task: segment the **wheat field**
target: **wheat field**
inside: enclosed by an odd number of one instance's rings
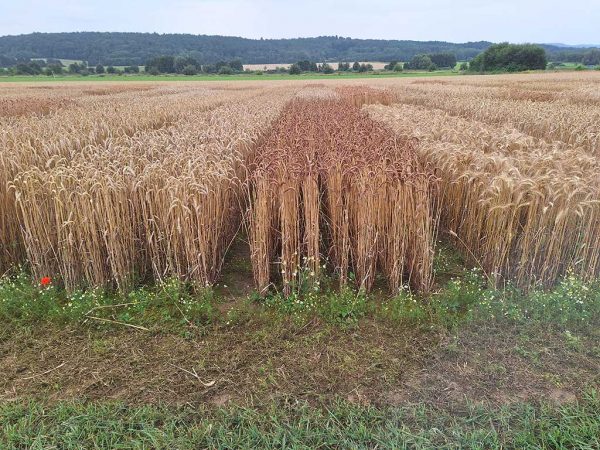
[[[600,73],[564,73],[491,76],[334,80],[315,83],[296,81],[143,83],[7,84],[0,86],[0,274],[22,267],[35,279],[50,277],[68,290],[97,286],[127,291],[135,283],[150,283],[173,277],[203,286],[217,283],[230,245],[237,236],[247,241],[257,291],[282,288],[288,294],[305,271],[316,281],[326,272],[340,282],[369,292],[380,274],[392,292],[407,286],[428,293],[435,284],[433,269],[437,240],[446,239],[496,285],[511,282],[521,287],[550,286],[570,272],[586,279],[598,278],[600,266]]]

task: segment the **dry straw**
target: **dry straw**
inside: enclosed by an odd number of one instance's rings
[[[371,289],[378,271],[384,273],[392,290],[397,290],[405,283],[410,283],[416,290],[427,291],[431,286],[435,220],[431,208],[432,177],[419,165],[411,140],[396,139],[390,131],[368,118],[359,108],[362,104],[377,102],[389,103],[389,91],[356,87],[339,89],[337,97],[327,90],[320,96],[311,91],[308,96],[304,93],[285,107],[267,139],[259,151],[251,181],[249,220],[249,233],[255,281],[261,292],[280,279],[287,294],[302,281],[301,275],[309,274],[309,281],[316,281],[324,259],[328,259],[343,285],[353,273],[358,287],[367,291]]]

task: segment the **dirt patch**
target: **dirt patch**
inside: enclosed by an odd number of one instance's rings
[[[286,323],[270,324],[250,322],[231,328],[223,325],[206,330],[205,336],[187,338],[172,334],[152,334],[131,330],[86,333],[83,329],[58,330],[54,329],[35,330],[32,334],[13,336],[0,344],[0,399],[4,401],[27,397],[43,398],[52,401],[77,398],[90,399],[117,399],[132,403],[164,402],[177,404],[192,403],[208,403],[219,404],[230,401],[244,404],[290,396],[315,402],[339,396],[345,397],[356,391],[359,399],[379,400],[381,389],[390,389],[419,366],[428,348],[435,345],[434,336],[407,335],[399,338],[394,330],[369,322],[352,331],[346,331],[314,323],[301,327]]]
[[[152,403],[225,405],[231,403],[257,406],[271,400],[295,399],[317,404],[343,398],[354,403],[397,406],[410,403],[426,403],[450,407],[467,399],[502,404],[523,400],[549,399],[558,403],[571,402],[582,388],[599,383],[600,366],[597,356],[584,349],[572,350],[563,344],[560,335],[530,336],[513,329],[489,327],[469,327],[455,336],[411,329],[366,320],[357,328],[345,330],[314,322],[302,327],[287,322],[275,321],[258,316],[235,326],[216,325],[193,337],[128,330],[92,331],[81,328],[64,329],[48,328],[14,334],[0,341],[0,402],[34,397],[52,402],[67,399],[100,400],[119,400],[134,404]]]
[[[600,361],[593,344],[594,336],[581,336],[587,344],[577,348],[570,348],[561,332],[539,329],[521,328],[491,323],[484,325],[474,325],[464,329],[456,335],[449,335],[440,343],[438,348],[425,363],[419,375],[411,380],[406,389],[410,394],[409,401],[415,402],[424,400],[438,404],[451,404],[461,399],[491,402],[495,404],[505,404],[520,401],[550,400],[560,403],[573,401],[578,393],[590,386],[600,386]]]

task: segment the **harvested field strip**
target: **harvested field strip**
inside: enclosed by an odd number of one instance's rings
[[[474,257],[497,282],[504,278],[514,280],[524,288],[538,283],[548,287],[569,271],[589,280],[600,275],[600,161],[595,157],[561,142],[547,143],[505,126],[496,127],[452,116],[441,110],[409,105],[397,105],[392,107],[368,106],[370,116],[392,127],[402,139],[417,137],[420,141],[419,152],[423,160],[434,166],[441,181],[441,213],[443,226],[456,235],[458,247],[467,247],[467,254]]]
[[[354,273],[357,286],[367,291],[371,289],[378,270],[382,271],[393,291],[408,282],[417,290],[426,291],[431,287],[433,250],[436,224],[432,210],[430,191],[434,188],[433,178],[418,162],[412,140],[395,138],[391,132],[362,114],[358,106],[364,102],[379,101],[387,96],[387,92],[357,88],[340,90],[338,99],[329,91],[323,90],[321,98],[313,92],[308,95],[301,95],[286,106],[263,145],[259,148],[251,179],[249,219],[249,230],[252,264],[257,286],[262,292],[281,277],[286,295],[306,281],[302,279],[308,272],[309,283],[317,282],[325,256],[343,286]],[[273,270],[272,263],[277,262],[277,271]]]

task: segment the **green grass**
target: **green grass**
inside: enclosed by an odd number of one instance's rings
[[[13,276],[0,279],[0,322],[23,326],[35,325],[41,323],[73,324],[85,321],[97,324],[109,324],[117,322],[135,326],[150,327],[155,326],[164,329],[203,325],[216,319],[216,301],[212,288],[197,288],[174,279],[169,279],[154,286],[137,288],[126,293],[111,292],[100,289],[84,289],[68,293],[55,285],[43,286],[33,284],[26,273],[20,272]]]
[[[90,332],[97,347],[110,340],[113,326],[123,331],[123,324],[147,327],[157,332],[153,337],[182,332],[186,339],[207,341],[208,334],[230,329],[237,334],[247,332],[241,341],[250,353],[258,351],[257,343],[269,335],[282,342],[280,349],[294,357],[292,337],[306,332],[301,342],[308,343],[302,354],[318,348],[312,341],[322,333],[344,333],[339,353],[327,352],[338,364],[330,375],[344,380],[355,375],[395,379],[395,364],[386,369],[380,358],[398,358],[401,353],[390,352],[391,342],[375,342],[370,354],[359,346],[361,328],[369,321],[372,327],[399,330],[391,336],[396,343],[402,333],[418,336],[454,336],[455,331],[470,328],[472,333],[484,333],[487,326],[518,331],[520,337],[515,358],[531,358],[530,378],[542,351],[556,351],[546,336],[561,336],[561,344],[571,349],[578,358],[591,358],[593,354],[582,347],[593,341],[600,322],[600,285],[567,276],[553,290],[524,293],[512,288],[490,289],[481,271],[464,268],[464,262],[447,247],[436,260],[436,273],[444,282],[432,295],[421,297],[405,289],[394,296],[380,292],[367,295],[348,289],[338,292],[334,280],[322,279],[320,287],[308,282],[296,287],[293,296],[286,298],[275,292],[263,299],[255,295],[221,307],[228,300],[211,289],[197,289],[175,280],[136,289],[126,294],[87,289],[69,295],[57,286],[39,287],[23,272],[0,280],[0,321],[7,331],[0,334],[0,343],[10,341],[10,333],[37,328],[41,324],[77,324],[85,335],[88,327],[101,328],[100,333]],[[286,363],[258,354],[240,359],[254,382],[263,376],[265,385],[245,386],[246,380],[235,384],[237,390],[249,389],[256,401],[249,404],[216,406],[207,401],[184,407],[156,403],[130,405],[99,400],[89,402],[60,400],[55,404],[36,391],[28,391],[36,400],[21,392],[16,401],[0,402],[0,449],[96,448],[109,449],[282,448],[297,449],[320,448],[511,449],[600,449],[600,400],[593,377],[577,401],[562,404],[533,402],[494,404],[462,399],[450,405],[432,401],[435,397],[419,397],[419,405],[401,401],[401,407],[357,403],[336,391],[328,401],[308,404],[298,396],[311,384],[291,378],[289,386],[272,374]],[[483,377],[498,377],[511,359],[499,359],[497,364],[476,361],[484,347],[468,350],[451,342],[437,356],[463,348],[470,355],[469,366]],[[365,355],[369,369],[350,358],[353,354]],[[535,369],[556,376],[553,366]],[[291,317],[297,323],[290,327],[279,325]],[[382,383],[382,396],[388,384],[373,377],[373,383]],[[228,340],[224,352],[239,346]],[[275,389],[294,393],[274,396]],[[253,370],[262,363],[266,374]],[[88,316],[119,322],[100,322]],[[565,364],[576,363],[565,356]]]
[[[393,296],[380,289],[368,295],[350,288],[338,289],[335,280],[328,278],[317,281],[301,274],[301,282],[287,297],[276,291],[263,298],[255,293],[247,297],[240,296],[233,306],[242,309],[241,314],[245,314],[249,304],[293,319],[299,323],[305,323],[316,317],[325,322],[343,326],[354,326],[365,317],[370,316],[408,326],[429,325],[453,328],[464,322],[499,320],[516,324],[523,324],[533,322],[547,324],[556,328],[576,330],[600,322],[600,282],[585,282],[572,275],[565,276],[552,290],[533,290],[526,293],[510,286],[500,289],[489,288],[484,275],[477,269],[458,269],[454,266],[463,262],[450,252],[441,252],[435,265],[439,276],[445,283],[428,296],[420,296],[404,289]],[[153,286],[143,286],[125,293],[113,292],[100,289],[84,289],[69,293],[54,284],[44,287],[34,283],[25,272],[18,272],[14,275],[0,278],[0,322],[17,326],[27,326],[43,323],[71,324],[90,321],[108,324],[115,321],[125,324],[154,328],[173,328],[203,325],[231,320],[235,313],[230,310],[226,314],[219,310],[218,305],[232,300],[224,294],[217,295],[213,288],[197,287],[171,278]],[[444,280],[443,274],[453,274],[448,279]]]
[[[327,408],[315,408],[303,403],[268,404],[259,409],[235,407],[208,409],[202,407],[171,408],[164,406],[129,407],[120,403],[76,403],[62,402],[50,407],[34,401],[0,404],[0,447],[4,449],[78,449],[82,448],[111,449],[187,449],[208,448],[231,449],[243,448],[280,449],[380,448],[451,449],[600,449],[600,399],[596,391],[589,390],[579,402],[561,406],[551,405],[515,404],[498,408],[480,404],[467,404],[463,410],[451,412],[425,406],[377,408],[340,401]]]
[[[431,72],[407,72],[397,73],[393,72],[365,73],[303,74],[299,75],[279,74],[267,74],[259,75],[255,74],[219,75],[197,75],[193,76],[173,75],[163,75],[153,76],[142,73],[134,75],[107,75],[102,76],[94,75],[87,76],[69,75],[63,75],[54,77],[42,75],[38,76],[0,76],[0,82],[61,82],[70,81],[74,82],[117,81],[242,81],[271,80],[312,80],[335,79],[378,78],[394,78],[417,77],[446,76],[459,75],[455,72],[447,70]]]

